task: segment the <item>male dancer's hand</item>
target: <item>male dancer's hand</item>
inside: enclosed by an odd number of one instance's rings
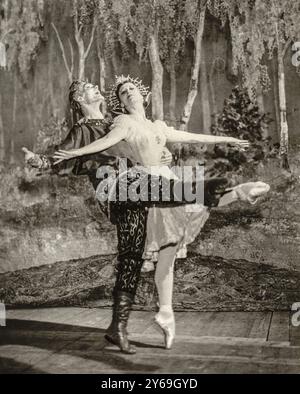
[[[50,162],[49,161],[46,156],[37,154],[29,150],[25,147],[23,147],[22,150],[25,154],[25,163],[31,166],[31,167],[45,170],[50,168],[51,166]]]
[[[25,162],[30,164],[30,160],[31,162],[35,157],[35,153],[29,150],[25,147],[23,147],[22,150],[25,154]]]
[[[23,147],[22,150],[25,154],[25,163],[29,165],[34,168],[42,168],[43,166],[43,161],[39,155],[29,150],[25,147]]]

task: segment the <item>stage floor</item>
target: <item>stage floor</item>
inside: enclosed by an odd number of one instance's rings
[[[54,308],[7,310],[6,327],[0,327],[0,373],[172,373],[300,373],[300,327],[292,327],[290,312],[176,312],[177,330],[176,340],[171,350],[164,350],[163,345],[163,337],[155,328],[153,322],[154,312],[133,311],[130,320],[129,329],[131,341],[137,346],[137,354],[133,356],[121,354],[115,346],[108,345],[103,336],[105,329],[109,324],[112,310],[104,308]]]

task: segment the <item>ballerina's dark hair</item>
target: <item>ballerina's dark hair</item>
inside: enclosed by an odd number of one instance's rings
[[[122,85],[128,82],[134,84],[139,90],[144,100],[144,106],[146,110],[150,102],[150,98],[151,94],[149,91],[149,87],[143,85],[142,81],[137,78],[133,78],[129,76],[126,77],[122,75],[120,76],[115,76],[115,83],[111,87],[107,97],[108,108],[114,116],[124,113],[122,108],[121,103],[119,96],[119,91]]]

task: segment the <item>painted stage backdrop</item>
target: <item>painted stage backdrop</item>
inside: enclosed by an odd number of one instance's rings
[[[151,119],[163,119],[170,125],[197,133],[230,135],[251,140],[251,148],[246,152],[239,153],[227,147],[205,149],[187,145],[170,147],[181,164],[203,163],[207,176],[229,176],[233,184],[260,179],[270,184],[271,192],[256,205],[236,203],[224,208],[214,209],[197,239],[189,246],[187,259],[176,261],[175,304],[176,309],[215,310],[273,310],[290,309],[293,302],[300,301],[300,66],[300,1],[279,0],[271,6],[269,0],[161,0],[0,0],[0,298],[8,305],[106,305],[111,303],[110,294],[113,282],[117,240],[115,228],[98,208],[92,187],[85,177],[60,177],[48,174],[40,175],[24,165],[22,146],[41,153],[63,139],[73,122],[68,102],[68,87],[74,78],[86,79],[98,85],[103,93],[107,92],[117,73],[141,78],[152,89],[152,102],[147,114]],[[136,308],[153,308],[156,296],[152,273],[143,274],[136,301]]]

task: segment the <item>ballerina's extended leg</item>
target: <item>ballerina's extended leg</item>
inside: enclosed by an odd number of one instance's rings
[[[175,322],[174,313],[172,307],[174,263],[177,249],[177,245],[173,246],[169,246],[160,250],[155,275],[155,281],[159,298],[159,312],[155,315],[154,321],[163,333],[165,341],[165,349],[171,349],[175,336]]]
[[[227,205],[235,201],[239,200],[251,203],[251,204],[255,204],[259,198],[265,194],[270,190],[270,186],[266,183],[259,181],[257,182],[249,182],[238,185],[229,190],[223,194],[219,201],[218,206],[222,206]]]

